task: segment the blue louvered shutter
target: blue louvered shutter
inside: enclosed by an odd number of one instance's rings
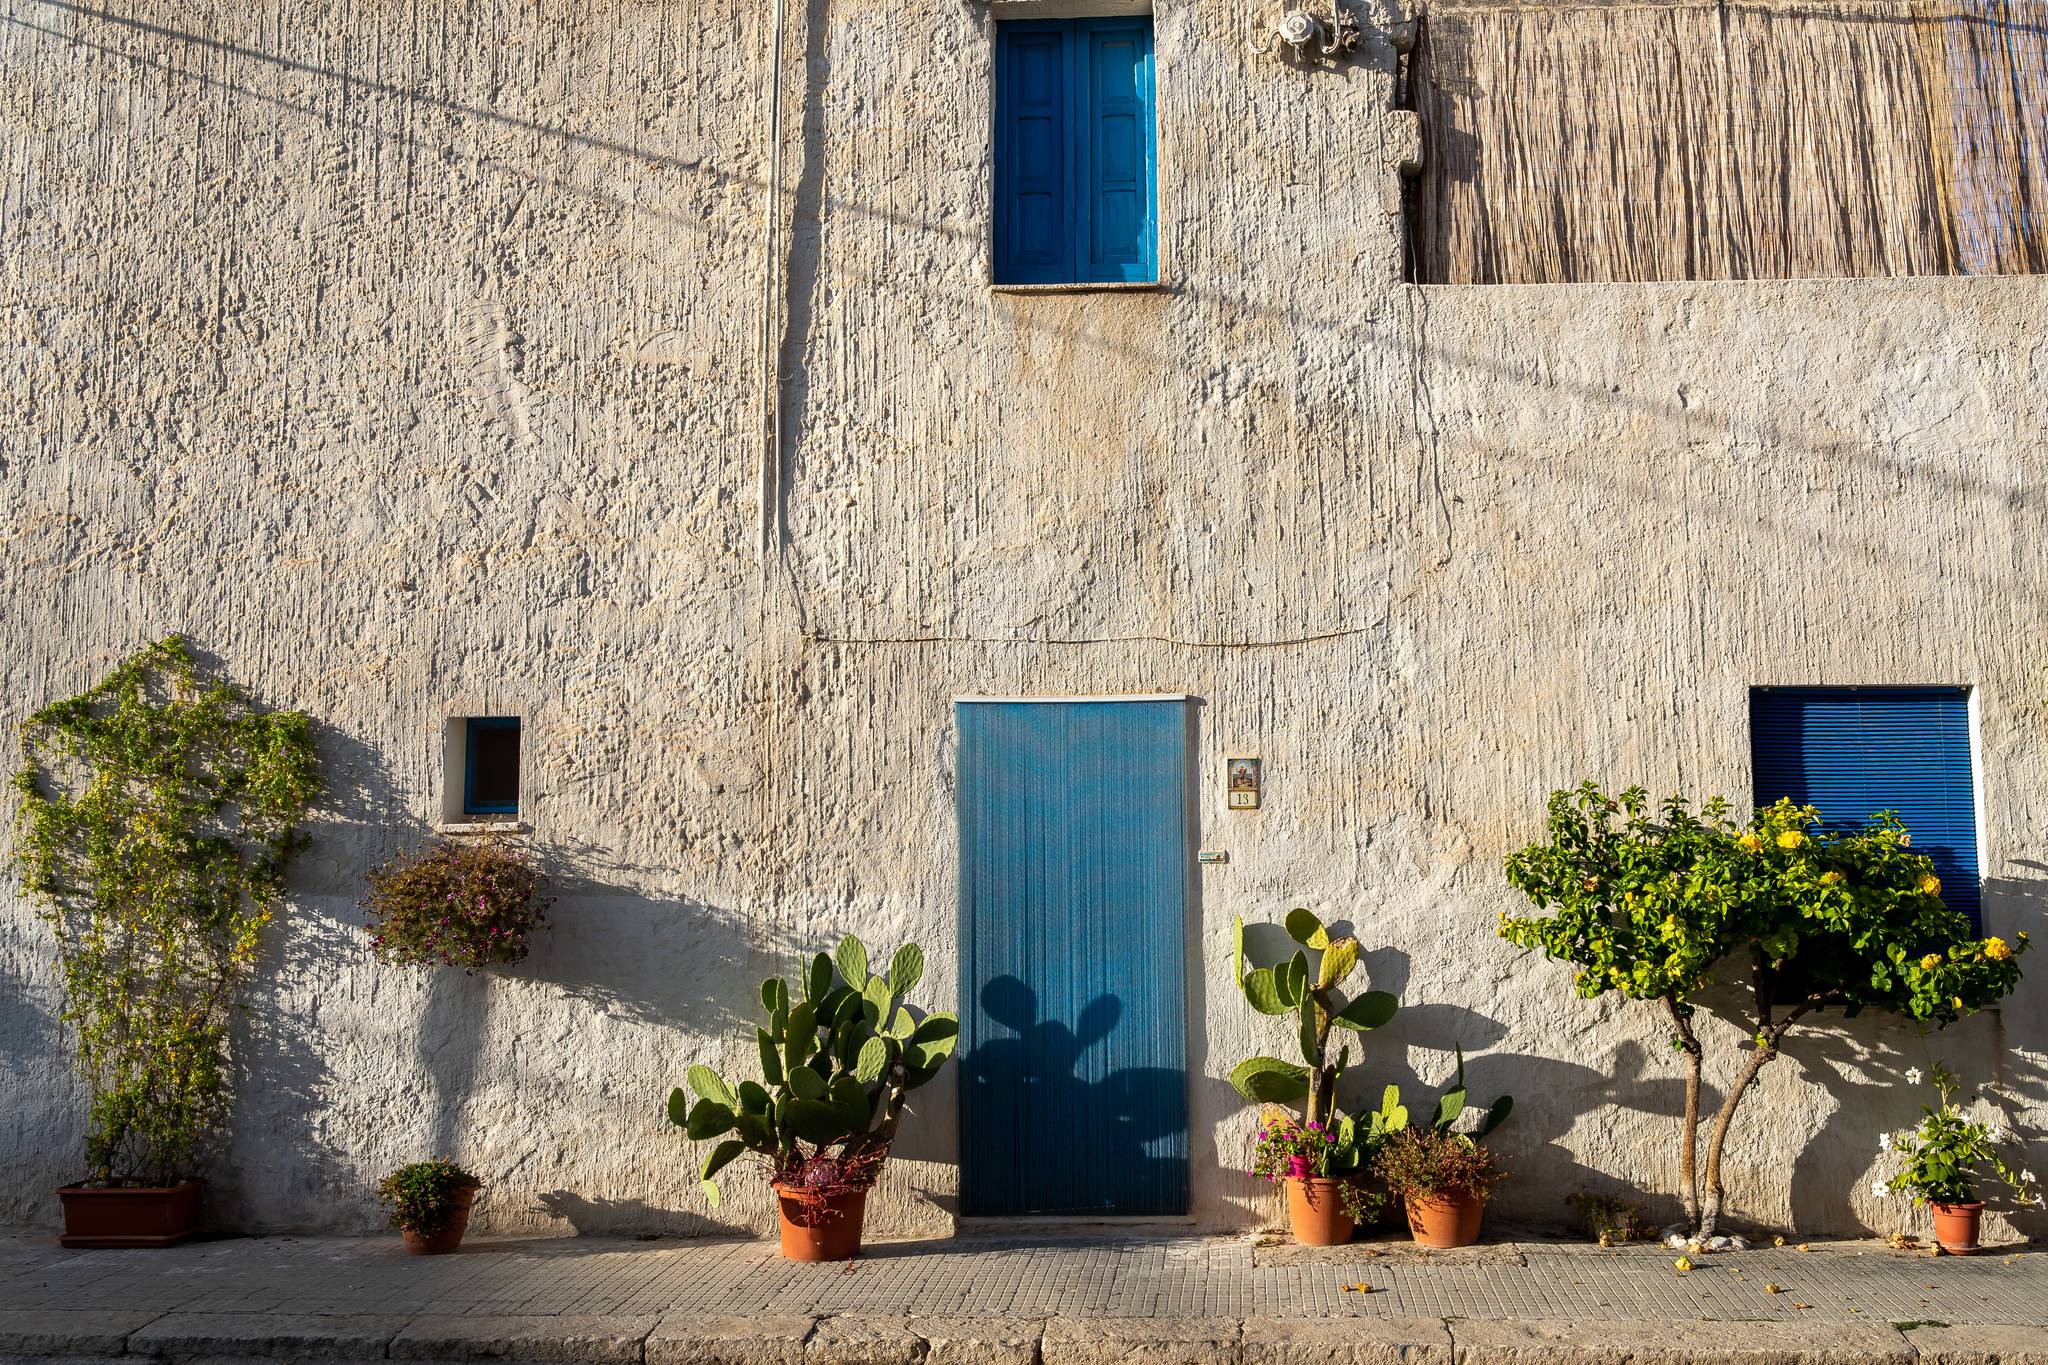
[[[1981,925],[1975,794],[1970,746],[1967,690],[1956,688],[1771,688],[1752,691],[1752,737],[1755,799],[1760,808],[1783,797],[1818,808],[1831,827],[1859,828],[1878,811],[1895,810],[1912,835],[1912,849],[1930,856],[1942,881],[1944,901]]]
[[[997,29],[995,167],[995,283],[1052,284],[1156,280],[1156,150],[1151,18],[1144,16],[1081,20],[1033,20],[1000,23]]]
[[[1077,21],[1087,49],[1083,113],[1085,133],[1077,179],[1081,188],[1080,278],[1090,281],[1148,281],[1155,278],[1154,215],[1155,146],[1150,19],[1140,18]]]
[[[1074,225],[1071,193],[1070,120],[1073,100],[1069,84],[1072,24],[1060,21],[1007,23],[998,27],[996,187],[997,191],[996,274],[997,283],[1065,283],[1074,279],[1072,248]]]

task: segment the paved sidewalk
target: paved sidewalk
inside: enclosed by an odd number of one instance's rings
[[[1531,1241],[1431,1254],[1398,1240],[1320,1252],[1224,1237],[996,1238],[877,1244],[847,1266],[784,1263],[769,1242],[637,1242],[586,1238],[479,1242],[448,1258],[408,1258],[392,1236],[372,1240],[273,1238],[219,1241],[154,1252],[64,1252],[51,1241],[0,1241],[0,1354],[196,1358],[598,1361],[634,1365],[892,1365],[1084,1365],[1112,1361],[1160,1365],[1220,1361],[1259,1365],[1563,1365],[1595,1361],[1795,1365],[1863,1361],[2048,1364],[2048,1250],[1937,1259],[1858,1242],[1713,1255],[1681,1277],[1661,1249]]]

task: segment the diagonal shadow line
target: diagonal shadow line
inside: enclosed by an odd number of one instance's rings
[[[344,86],[431,108],[461,118],[477,119],[655,167],[703,176],[722,186],[766,190],[766,180],[706,166],[702,161],[683,158],[546,122],[462,102],[213,37],[61,0],[32,0],[38,5],[162,39],[205,48],[225,56],[269,65],[282,70],[338,82]],[[882,220],[951,237],[967,237],[964,231],[932,224],[927,220],[852,201],[826,199],[822,208]],[[39,26],[13,16],[0,16],[13,25],[128,60],[140,60],[136,54],[85,41],[74,34]],[[316,116],[319,111],[199,73],[181,71],[168,73],[187,76]]]
[[[722,183],[762,189],[765,182],[596,136],[407,89],[387,82],[364,81],[337,70],[59,0],[34,0],[37,4],[136,30],[158,38],[183,42],[433,107],[454,115],[491,121],[658,166],[703,175]],[[1296,326],[1352,333],[1362,346],[1383,349],[1399,346],[1419,359],[1526,384],[1531,376],[1496,359],[1369,327],[1360,329],[1355,318],[1314,315],[1297,307],[1276,307],[1224,290],[1202,288],[1188,292],[1230,304],[1248,313],[1282,319]],[[1690,430],[1721,431],[1735,424],[1673,404],[1621,395],[1604,386],[1569,380],[1549,387],[1675,422]],[[1895,478],[1928,478],[1930,472],[1848,440],[1809,446],[1815,455],[1858,463]],[[820,222],[828,212],[845,210],[861,216],[957,238],[969,235],[918,218],[816,194],[814,212],[805,216],[802,201],[796,207],[800,217]],[[164,71],[325,120],[322,111],[197,72],[165,66]],[[507,166],[507,170],[534,183],[560,188],[604,203],[690,226],[690,221]],[[1959,468],[1945,472],[1944,482],[1997,501],[2011,502],[2018,490],[1992,485]],[[129,61],[146,61],[141,56],[2,15],[10,24]],[[1144,362],[1158,358],[1138,348],[1081,334],[1072,338],[1081,344]],[[1756,440],[1763,445],[1794,445],[1774,422],[1754,426]],[[1018,308],[1012,318],[1027,329],[1063,330],[1040,319],[1038,309]],[[382,142],[393,138],[376,130],[356,127]],[[1739,289],[1747,282],[1706,282]],[[805,462],[792,451],[792,463],[799,472]],[[1638,491],[1653,493],[1662,485],[1645,484]],[[2006,277],[1985,277],[1986,288]],[[417,141],[401,133],[399,142]]]

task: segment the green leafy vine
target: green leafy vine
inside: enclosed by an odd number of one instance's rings
[[[86,1151],[89,1184],[169,1183],[190,1174],[202,1144],[224,1119],[230,1103],[229,1024],[241,987],[253,970],[260,933],[282,903],[286,863],[305,841],[297,829],[318,788],[308,716],[261,709],[228,682],[202,677],[188,643],[174,634],[135,653],[89,691],[35,711],[23,725],[13,857],[25,890],[54,932],[65,1000],[62,1017],[78,1036],[78,1066],[90,1090]]]

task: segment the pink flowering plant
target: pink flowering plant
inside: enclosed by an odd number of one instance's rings
[[[1349,1177],[1357,1174],[1364,1162],[1357,1127],[1348,1116],[1328,1125],[1314,1119],[1304,1120],[1278,1105],[1263,1106],[1249,1174],[1277,1184],[1290,1179],[1344,1179],[1339,1192],[1346,1214],[1357,1220],[1375,1212],[1383,1196]]]
[[[364,905],[372,950],[386,964],[405,966],[458,966],[469,972],[494,964],[512,964],[526,958],[532,933],[547,923],[546,910],[553,898],[543,894],[547,881],[527,855],[501,839],[455,842],[435,839],[370,871]]]

